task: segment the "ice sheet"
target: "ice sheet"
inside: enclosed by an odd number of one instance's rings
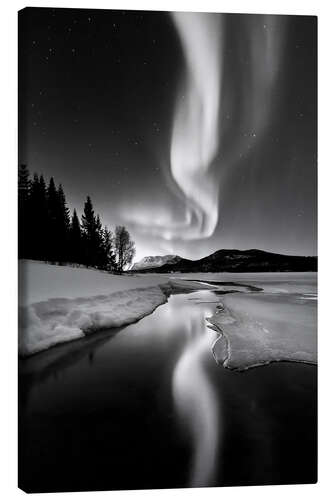
[[[299,293],[251,293],[249,294],[236,294],[224,295],[222,302],[212,317],[208,318],[209,323],[223,336],[218,338],[213,347],[213,352],[217,361],[227,368],[240,370],[274,361],[295,361],[313,363],[317,363],[317,337],[316,333],[317,315],[316,301],[308,300],[309,296]]]

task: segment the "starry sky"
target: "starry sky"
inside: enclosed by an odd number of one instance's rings
[[[290,254],[317,255],[317,25],[315,17],[223,14],[183,19],[166,12],[28,8],[19,12],[19,163],[26,163],[31,173],[36,172],[63,184],[69,207],[82,213],[85,198],[89,194],[103,222],[112,228],[117,224],[126,224],[136,243],[138,260],[145,256],[175,253],[187,258],[200,258],[221,248],[259,249]]]

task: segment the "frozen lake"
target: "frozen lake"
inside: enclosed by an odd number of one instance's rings
[[[316,365],[288,362],[276,363],[240,372],[226,369],[215,361],[224,362],[227,347],[223,341],[214,344],[219,335],[209,327],[206,318],[213,318],[218,311],[218,320],[235,319],[223,324],[221,328],[234,328],[236,342],[230,362],[231,368],[249,360],[249,355],[257,357],[263,341],[257,331],[281,332],[284,344],[293,331],[303,349],[304,327],[308,344],[304,352],[316,351],[316,277],[315,273],[251,274],[210,274],[204,275],[176,275],[182,278],[220,282],[219,288],[172,296],[151,315],[125,328],[104,332],[54,348],[19,362],[20,383],[19,424],[20,431],[19,468],[19,485],[32,492],[85,490],[157,488],[258,484],[307,483],[316,481]],[[244,343],[244,324],[253,327],[252,338],[257,343],[251,351],[252,341]]]

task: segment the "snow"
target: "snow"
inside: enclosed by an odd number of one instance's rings
[[[311,363],[317,363],[317,317],[316,292],[294,292],[302,286],[296,281],[292,283],[284,282],[283,287],[280,292],[276,289],[272,292],[231,294],[223,295],[222,303],[217,309],[214,315],[206,319],[216,331],[221,334],[213,346],[213,353],[217,361],[227,368],[240,370],[269,363],[273,361],[293,361]],[[308,282],[304,289],[309,290],[311,286]]]
[[[81,338],[96,331],[128,325],[150,314],[160,305],[167,302],[169,294],[182,293],[205,289],[213,292],[218,304],[215,314],[207,319],[211,328],[217,331],[218,337],[212,348],[216,361],[227,368],[241,370],[279,360],[316,363],[317,357],[316,332],[317,302],[316,273],[218,273],[178,275],[146,274],[118,276],[90,269],[51,265],[34,261],[21,261],[19,272],[20,279],[19,314],[19,356],[28,356],[61,343]],[[205,279],[210,280],[210,284],[198,282]]]
[[[170,280],[165,276],[118,276],[90,269],[51,265],[33,261],[21,261],[19,265],[20,286],[19,307],[19,356],[27,356],[49,348],[60,343],[71,341],[100,330],[123,326],[134,322],[151,313],[160,305],[166,302],[170,293],[189,291],[204,287],[198,284],[176,280]]]
[[[21,305],[26,305],[42,301],[52,298],[66,298],[89,297],[96,295],[104,295],[109,294],[115,291],[121,291],[141,287],[157,285],[168,282],[168,277],[158,276],[154,275],[128,276],[110,275],[109,273],[97,271],[93,269],[65,266],[51,265],[36,261],[21,260],[19,264],[20,287],[19,288],[19,301]]]
[[[133,265],[130,270],[134,270],[138,271],[142,269],[159,267],[165,264],[170,263],[176,263],[179,259],[180,261],[180,257],[176,255],[166,255],[162,256],[148,256],[133,264]]]
[[[33,304],[21,309],[20,318],[19,355],[24,356],[29,355],[63,342],[76,339],[99,330],[122,326],[133,322],[149,314],[161,304],[167,301],[167,294],[158,286],[121,291],[106,295],[72,299],[64,298],[54,298]]]

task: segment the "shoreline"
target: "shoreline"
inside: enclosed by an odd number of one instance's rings
[[[38,354],[58,345],[79,340],[83,338],[106,330],[119,328],[134,324],[152,313],[160,306],[167,303],[169,296],[175,294],[185,294],[201,290],[212,289],[212,286],[202,284],[198,285],[194,281],[168,280],[155,286],[139,287],[126,290],[116,291],[108,295],[98,295],[90,297],[65,298],[57,297],[19,307],[19,358],[24,359]],[[29,340],[35,333],[38,340],[32,339],[29,345]]]
[[[205,290],[212,293],[218,304],[212,316],[205,318],[207,328],[214,330],[218,335],[210,348],[216,363],[229,370],[242,371],[280,361],[290,361],[316,365],[316,340],[313,334],[316,305],[304,300],[309,294],[309,283],[297,284],[289,280],[285,282],[283,276],[274,284],[257,276],[249,282],[244,275],[239,282],[231,279],[221,280],[219,276],[213,281],[202,276],[186,276],[182,279],[163,275],[148,278],[109,276],[90,270],[74,271],[69,268],[56,269],[52,266],[27,262],[22,276],[27,278],[26,301],[20,304],[19,325],[19,358],[24,359],[59,345],[88,337],[96,333],[131,325],[150,315],[160,306],[166,303],[171,295],[192,293]],[[83,285],[86,277],[89,272],[89,285],[87,290]],[[45,300],[35,300],[46,295]],[[51,277],[55,280],[50,288]],[[301,332],[300,325],[305,334]]]

